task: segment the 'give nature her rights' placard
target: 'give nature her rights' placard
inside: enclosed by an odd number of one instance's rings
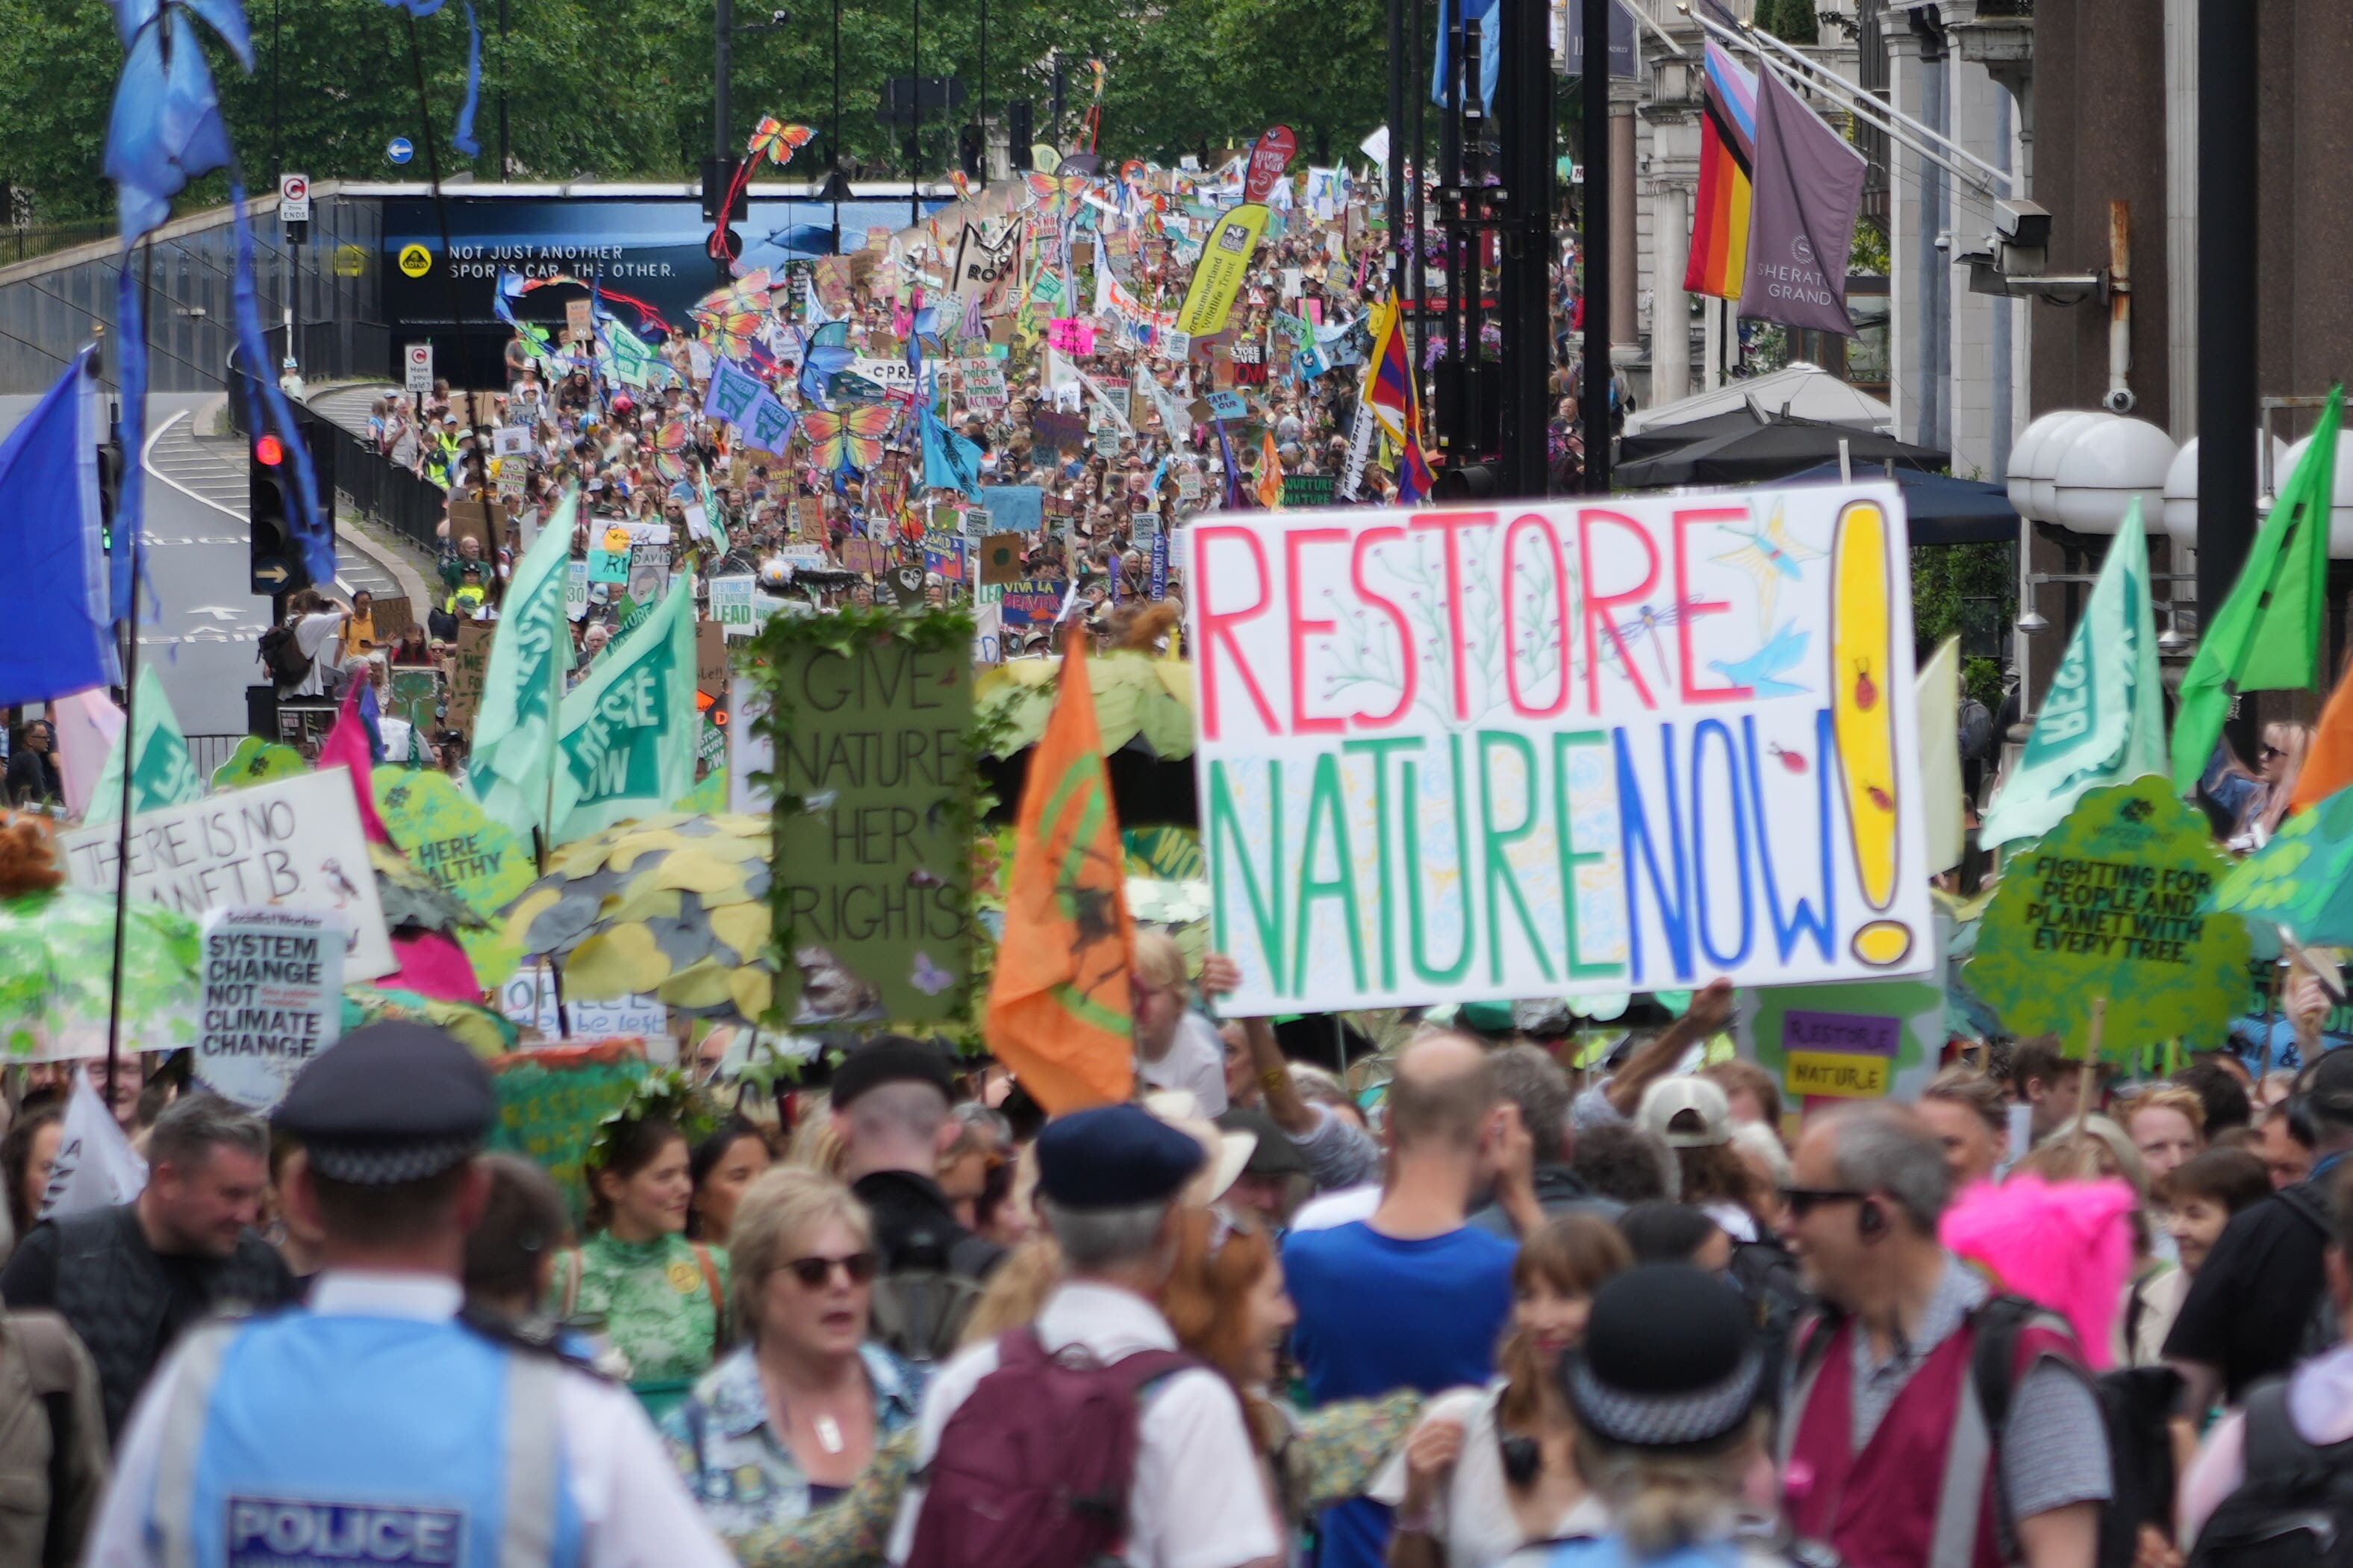
[[[1198,679],[1199,818],[1213,889],[1214,943],[1240,963],[1246,984],[1224,1004],[1234,1014],[1687,987],[1715,976],[1786,983],[1917,973],[1932,961],[1915,722],[1906,530],[1893,485],[1785,489],[1580,504],[1503,503],[1493,510],[1280,513],[1194,526],[1189,637]]]

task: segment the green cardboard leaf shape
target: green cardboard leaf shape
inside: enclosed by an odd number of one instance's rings
[[[475,963],[478,980],[493,987],[511,974],[521,955],[520,944],[497,928],[496,915],[531,885],[536,871],[530,851],[509,828],[489,817],[476,801],[439,772],[386,765],[375,769],[372,777],[377,806],[396,846],[418,869],[493,926],[491,930],[461,931],[459,939]]]
[[[267,742],[257,736],[247,735],[211,776],[211,787],[217,792],[282,779],[308,772],[308,765],[295,750],[280,742]]]
[[[2056,1032],[2071,1057],[2087,1054],[2093,999],[2107,998],[2102,1053],[2114,1060],[2177,1036],[2189,1046],[2215,1045],[2243,1001],[2250,938],[2243,920],[2206,907],[2232,864],[2212,842],[2204,815],[2174,796],[2165,777],[2151,773],[2130,784],[2092,791],[2029,853],[2012,859],[1983,921],[1967,973],[1968,984],[2019,1037]]]

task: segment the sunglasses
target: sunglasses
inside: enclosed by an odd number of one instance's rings
[[[1785,1186],[1780,1189],[1780,1196],[1788,1207],[1792,1220],[1803,1220],[1818,1205],[1834,1202],[1861,1201],[1868,1194],[1853,1189]]]
[[[2287,754],[2283,749],[2266,744],[2261,747],[2259,754],[2262,759],[2268,760],[2276,757],[2283,757]]]
[[[861,1251],[839,1258],[810,1256],[790,1260],[783,1265],[803,1287],[811,1289],[822,1289],[838,1267],[851,1285],[866,1285],[874,1279],[879,1269],[879,1257],[872,1251]]]

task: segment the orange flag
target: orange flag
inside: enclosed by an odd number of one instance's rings
[[[1134,928],[1124,900],[1124,853],[1103,755],[1081,631],[1069,637],[1055,708],[1031,758],[1018,815],[1013,864],[985,1029],[988,1046],[1051,1114],[1126,1100],[1134,1089],[1131,973]]]
[[[2305,810],[2353,783],[2353,672],[2348,672],[2334,689],[2315,729],[2291,801],[2290,812]]]
[[[1270,510],[1279,508],[1282,494],[1282,470],[1280,456],[1271,430],[1262,431],[1261,463],[1256,495],[1261,505]]]

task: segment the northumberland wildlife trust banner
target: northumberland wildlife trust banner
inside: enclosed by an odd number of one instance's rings
[[[1283,513],[1195,524],[1189,634],[1198,679],[1199,812],[1213,893],[1213,944],[1240,962],[1245,984],[1224,1003],[1233,1015],[1688,987],[1714,976],[1779,984],[1918,973],[1932,963],[1905,521],[1896,488],[1880,483],[1455,510]]]

